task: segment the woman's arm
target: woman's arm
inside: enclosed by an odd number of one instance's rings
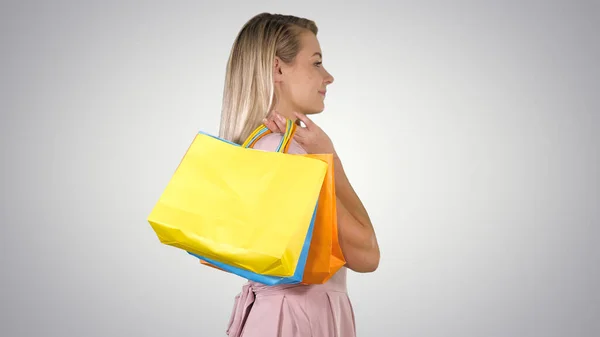
[[[309,118],[302,114],[294,113],[298,120],[303,122],[307,127],[298,126],[293,139],[308,153],[332,153],[334,157],[334,173],[336,197],[336,205],[338,224],[338,236],[341,248],[347,263],[348,268],[357,272],[373,272],[378,268],[380,257],[379,245],[372,224],[365,208],[350,183],[345,173],[342,163],[335,150],[331,141],[324,131]],[[275,112],[262,122],[272,131],[281,133],[285,131],[286,119]]]
[[[372,223],[364,206],[351,185],[349,180],[346,175],[341,161],[337,154],[334,154],[334,166],[335,186],[337,198],[338,234],[341,247],[349,269],[363,273],[375,271],[378,267],[380,259],[380,252],[378,243]]]

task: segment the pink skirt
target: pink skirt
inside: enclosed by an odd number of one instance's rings
[[[236,296],[233,310],[227,330],[227,335],[231,337],[355,337],[356,331],[354,312],[346,288],[346,268],[344,267],[326,283],[321,285],[288,285],[268,286],[253,282],[249,282],[244,285],[240,294]]]

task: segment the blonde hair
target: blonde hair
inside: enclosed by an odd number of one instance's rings
[[[274,91],[273,68],[276,55],[285,63],[291,64],[301,48],[300,39],[301,34],[305,32],[311,32],[317,36],[318,29],[314,21],[290,15],[262,13],[253,17],[242,27],[233,44],[228,60],[224,87],[219,137],[241,145],[254,129],[259,126],[271,110],[276,98]]]

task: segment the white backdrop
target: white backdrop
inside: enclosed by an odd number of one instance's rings
[[[349,273],[348,287],[356,312],[359,336],[561,336],[600,336],[599,173],[599,5],[591,1],[388,2],[256,1],[245,2],[3,1],[0,7],[1,68],[0,79],[1,143],[0,326],[2,336],[223,336],[234,299],[244,280],[200,265],[184,252],[161,244],[145,220],[197,130],[217,133],[226,60],[234,37],[247,19],[262,11],[306,16],[317,22],[325,65],[337,80],[329,88],[325,112],[313,118],[333,139],[351,180],[370,213],[380,241],[382,256],[379,270],[372,274]]]

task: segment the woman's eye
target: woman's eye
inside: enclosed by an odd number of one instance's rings
[[[322,65],[322,62],[317,62],[313,65],[317,66],[317,67]]]

